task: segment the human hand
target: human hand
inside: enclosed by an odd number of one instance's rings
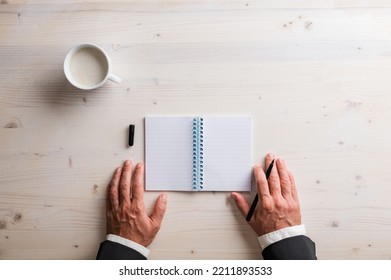
[[[287,227],[301,224],[301,220],[300,207],[295,183],[293,175],[291,171],[287,169],[285,161],[281,158],[277,158],[272,154],[266,155],[266,168],[270,165],[273,159],[276,159],[268,180],[260,164],[254,167],[254,173],[259,199],[258,204],[251,219],[248,223],[259,236]],[[246,216],[250,208],[249,204],[241,194],[233,192],[231,195],[243,215]]]
[[[115,170],[113,177],[108,187],[106,206],[106,228],[107,234],[114,234],[129,239],[146,247],[151,244],[160,228],[166,208],[167,200],[166,194],[161,194],[156,201],[154,209],[150,216],[147,215],[143,200],[144,190],[144,167],[142,163],[138,163],[132,177],[132,163],[128,159],[124,164],[123,168],[119,167]]]

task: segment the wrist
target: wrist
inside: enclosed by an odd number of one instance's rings
[[[304,224],[299,224],[301,225],[298,225],[287,227],[264,234],[258,237],[258,240],[261,246],[261,247],[263,251],[266,247],[283,239],[300,235],[306,235],[306,232]]]
[[[144,246],[136,242],[121,236],[114,234],[107,234],[106,239],[107,240],[118,243],[125,246],[137,251],[143,255],[144,255],[147,259],[150,253],[150,250]]]

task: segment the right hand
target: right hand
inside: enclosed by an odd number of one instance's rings
[[[266,169],[274,159],[276,159],[268,181],[260,164],[254,167],[254,172],[259,200],[258,204],[251,219],[248,223],[259,236],[284,228],[301,224],[301,220],[300,207],[294,178],[292,172],[288,170],[284,159],[275,157],[274,155],[269,153],[266,157]],[[250,208],[249,204],[241,194],[234,192],[231,195],[243,215],[246,216]]]

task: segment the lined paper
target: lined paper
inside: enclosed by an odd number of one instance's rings
[[[233,191],[250,191],[251,181],[251,117],[204,117],[204,124],[205,143],[204,148],[205,154],[204,159],[204,182],[206,190]]]
[[[204,191],[251,191],[251,149],[252,127],[251,116],[204,116]],[[192,124],[193,116],[147,116],[145,120],[146,166],[146,190],[185,191],[192,191]]]

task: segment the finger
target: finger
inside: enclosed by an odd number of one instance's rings
[[[119,200],[120,204],[124,204],[130,205],[131,193],[130,186],[132,174],[132,165],[130,160],[126,160],[123,167],[119,186]]]
[[[247,201],[241,194],[234,192],[230,194],[232,195],[231,196],[234,200],[235,201],[238,208],[244,217],[246,217],[249,211],[250,207],[250,206]]]
[[[156,201],[155,206],[153,212],[150,217],[150,218],[154,224],[158,226],[160,228],[166,209],[167,203],[167,195],[164,193],[160,195]]]
[[[265,161],[266,167],[265,165],[266,171],[267,169],[273,160],[276,158],[274,154],[272,153],[268,153],[266,156]]]
[[[291,188],[291,192],[293,200],[298,202],[298,197],[296,185],[293,173],[289,170],[288,171],[289,178],[290,180]]]
[[[281,158],[278,158],[276,162],[277,171],[278,171],[281,188],[281,193],[283,197],[287,199],[290,198],[291,198],[291,184],[287,167],[286,166],[285,160]]]
[[[280,196],[281,194],[280,180],[276,166],[273,166],[268,180],[269,184],[269,191],[272,196]],[[269,153],[266,157],[266,168],[268,168],[272,161],[276,159],[274,154]]]
[[[259,196],[261,199],[265,196],[270,196],[269,188],[265,173],[260,165],[256,165],[254,168],[254,175],[256,183],[257,188],[257,192]]]
[[[141,162],[136,165],[135,171],[132,177],[131,189],[132,197],[132,202],[138,203],[139,204],[143,204],[144,190],[144,166]]]
[[[117,209],[119,205],[118,191],[119,181],[120,181],[121,169],[119,166],[115,171],[113,175],[113,177],[108,187],[107,204],[107,209]]]

